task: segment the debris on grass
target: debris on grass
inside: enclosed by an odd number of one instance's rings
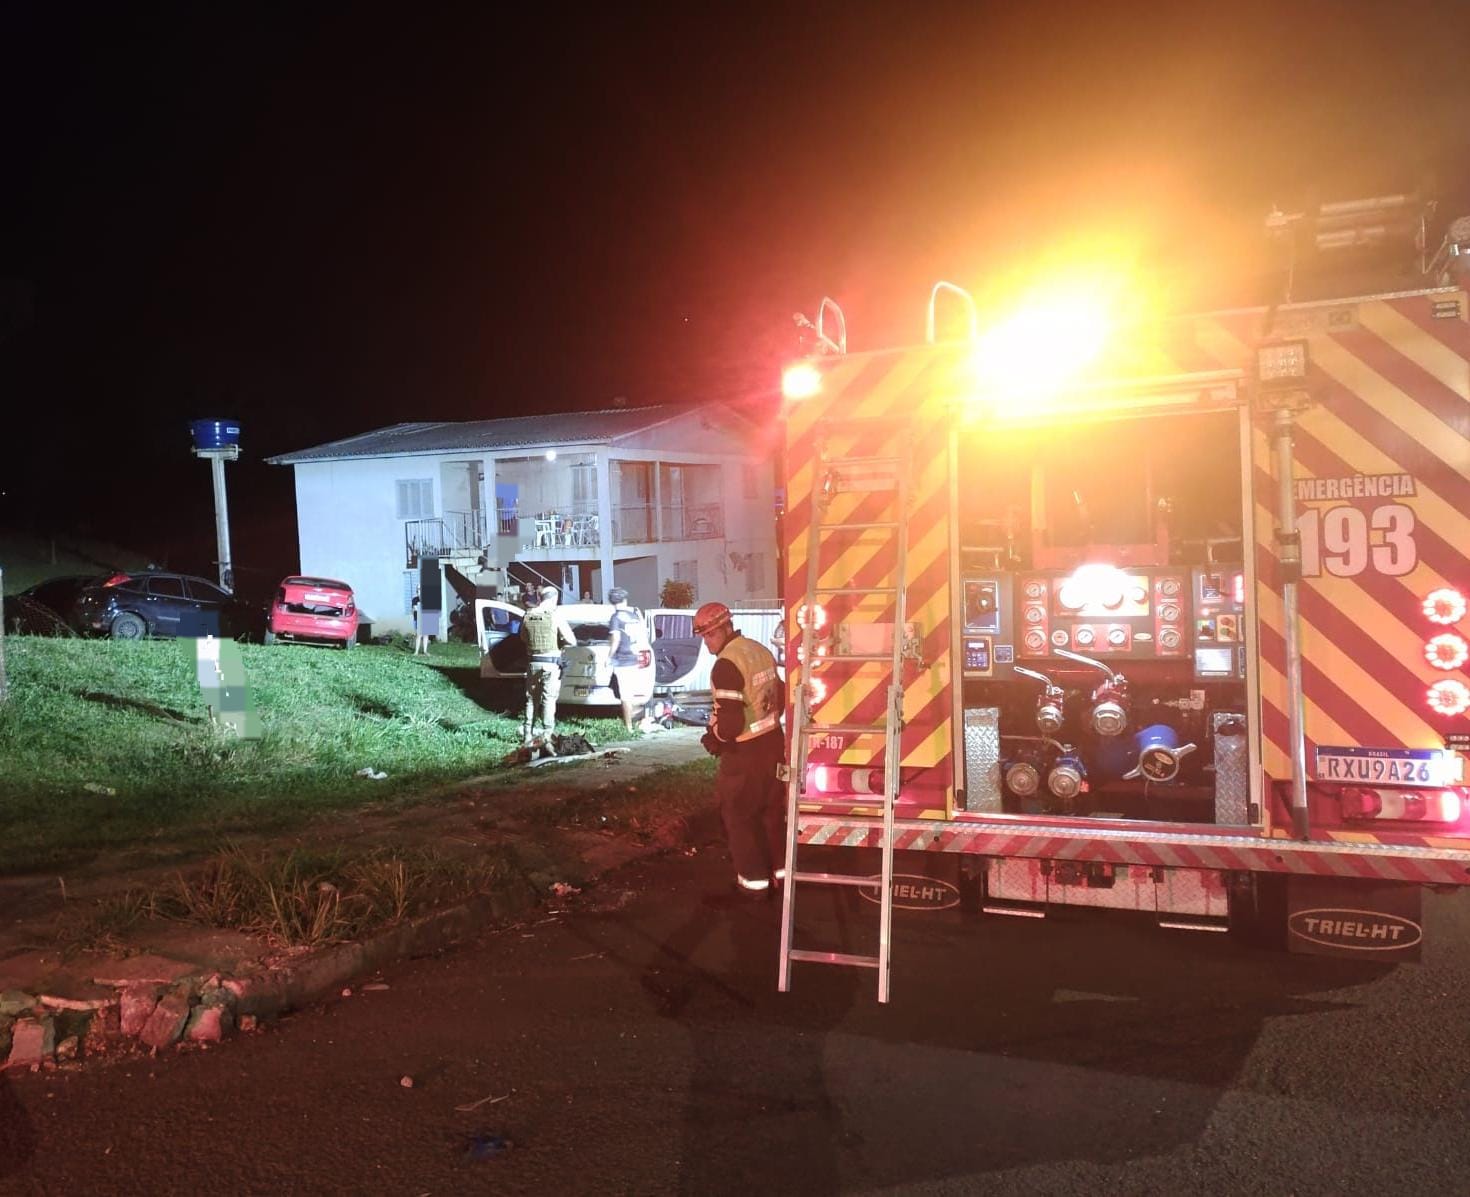
[[[455,1110],[459,1112],[472,1112],[488,1104],[494,1104],[508,1099],[510,1094],[498,1095],[490,1095],[473,1102],[456,1106]]]
[[[358,769],[353,776],[378,781],[385,780],[389,775],[385,772],[376,770],[370,766]]]

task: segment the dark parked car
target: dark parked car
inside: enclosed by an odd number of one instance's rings
[[[259,632],[263,617],[259,609],[243,601],[209,581],[200,577],[157,571],[115,574],[83,590],[77,601],[78,627],[85,632],[106,635],[119,639],[137,639],[145,636],[237,638]]]
[[[70,635],[78,630],[76,603],[85,588],[105,580],[101,576],[93,574],[64,576],[47,579],[5,599],[5,628],[12,633],[39,635]]]

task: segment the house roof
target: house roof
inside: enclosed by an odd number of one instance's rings
[[[602,411],[528,415],[481,421],[402,423],[266,459],[270,464],[288,464],[358,457],[376,457],[463,451],[479,452],[522,448],[538,449],[611,442],[666,422],[696,409],[671,405],[656,405],[636,408],[619,408]]]

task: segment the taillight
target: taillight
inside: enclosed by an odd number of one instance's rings
[[[1454,633],[1442,633],[1431,638],[1424,647],[1424,655],[1429,664],[1435,668],[1447,671],[1460,668],[1470,656],[1470,648],[1462,637]]]
[[[1457,716],[1470,710],[1470,688],[1458,680],[1448,679],[1434,683],[1427,691],[1427,701],[1430,708],[1439,714],[1447,716]]]
[[[1464,595],[1452,588],[1441,588],[1433,591],[1424,598],[1422,609],[1424,614],[1431,622],[1445,626],[1453,625],[1465,617],[1467,609],[1467,602]]]
[[[1463,808],[1462,795],[1454,790],[1411,790],[1350,787],[1340,791],[1341,810],[1344,820],[1360,820],[1379,819],[1451,823],[1459,821]]]
[[[810,789],[824,793],[880,793],[883,783],[882,770],[870,768],[855,768],[825,765],[809,766]]]
[[[648,668],[653,662],[651,649],[642,649],[637,651],[637,668]]]
[[[115,587],[126,583],[131,580],[131,575],[124,573],[115,573],[107,578],[102,584],[103,588]]]

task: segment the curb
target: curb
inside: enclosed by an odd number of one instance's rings
[[[400,923],[361,941],[331,945],[257,975],[235,978],[212,972],[118,984],[115,998],[80,1001],[10,990],[0,994],[0,1070],[80,1068],[79,1056],[94,1056],[136,1044],[156,1050],[184,1041],[215,1043],[237,1030],[246,1031],[328,996],[350,981],[401,959],[432,954],[463,943],[490,927],[539,907],[549,895],[527,884],[488,894]],[[719,810],[712,806],[693,815],[672,819],[645,843],[635,844],[587,877],[592,881],[622,866],[717,836],[720,826]]]

